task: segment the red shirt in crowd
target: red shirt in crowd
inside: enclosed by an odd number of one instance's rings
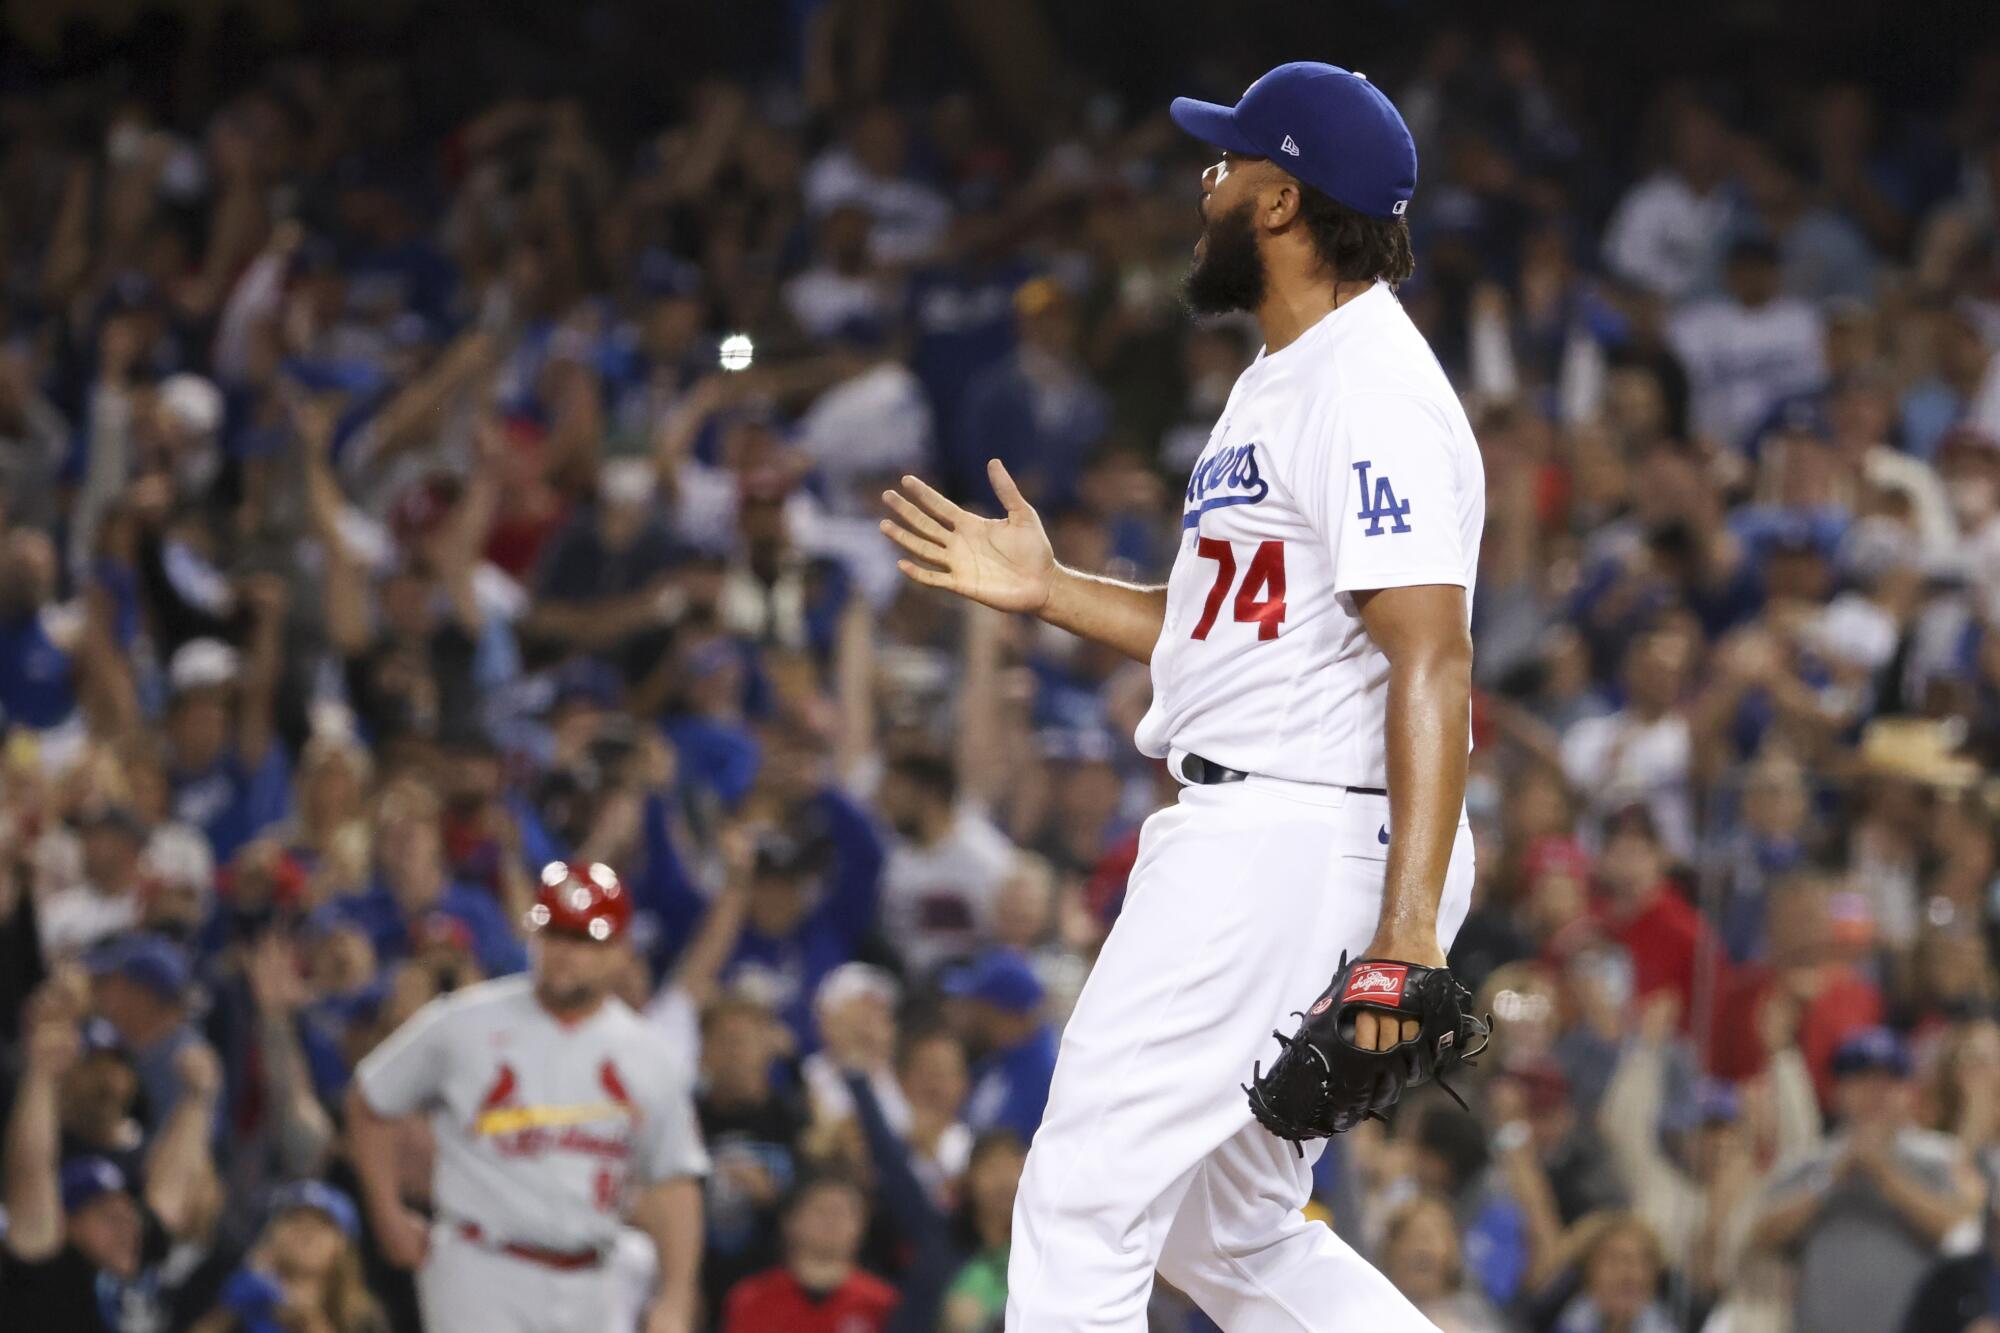
[[[883,1281],[857,1269],[833,1291],[815,1294],[804,1288],[787,1268],[777,1268],[745,1278],[730,1291],[725,1303],[723,1333],[881,1333],[898,1300],[897,1293]]]
[[[1854,1031],[1882,1023],[1885,1008],[1879,988],[1849,967],[1825,967],[1799,1017],[1797,1044],[1808,1066],[1822,1105],[1830,1104],[1832,1089],[1831,1057],[1844,1039]],[[1712,1074],[1738,1081],[1759,1073],[1769,1060],[1757,1018],[1772,988],[1781,983],[1777,972],[1765,964],[1741,969],[1715,1006],[1709,1061]]]
[[[1663,990],[1672,990],[1681,1002],[1682,1029],[1689,1027],[1698,961],[1706,949],[1718,971],[1713,981],[1720,986],[1727,963],[1702,915],[1668,882],[1663,882],[1648,905],[1623,919],[1606,912],[1602,924],[1610,937],[1625,948],[1634,966],[1634,997],[1640,1001]]]

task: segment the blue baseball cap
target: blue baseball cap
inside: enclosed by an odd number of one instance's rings
[[[554,709],[581,702],[603,709],[615,709],[622,698],[624,682],[616,668],[596,658],[576,658],[565,663],[553,673],[553,689],[550,708]]]
[[[352,1198],[342,1190],[324,1181],[309,1179],[294,1182],[275,1190],[271,1196],[267,1215],[272,1218],[294,1210],[307,1209],[319,1212],[340,1229],[350,1241],[358,1239],[360,1227],[358,1211]]]
[[[1685,1095],[1671,1101],[1662,1117],[1663,1126],[1669,1130],[1686,1132],[1707,1125],[1736,1122],[1741,1116],[1741,1100],[1737,1088],[1727,1080],[1707,1076],[1696,1079]]]
[[[276,1278],[255,1268],[245,1267],[237,1270],[225,1283],[219,1297],[219,1305],[233,1314],[247,1327],[278,1327],[276,1320],[285,1303],[285,1290]]]
[[[1733,1122],[1741,1116],[1741,1101],[1736,1085],[1726,1080],[1706,1076],[1697,1083],[1693,1100],[1697,1123],[1704,1124]]]
[[[945,972],[940,986],[947,995],[982,1001],[1011,1013],[1027,1013],[1039,1008],[1044,996],[1044,987],[1025,957],[1014,950],[996,949],[987,952],[974,963]]]
[[[1909,1053],[1901,1038],[1891,1029],[1880,1027],[1859,1029],[1844,1038],[1836,1050],[1831,1063],[1832,1072],[1837,1078],[1860,1074],[1886,1072],[1900,1078],[1908,1078],[1912,1069]]]
[[[61,1201],[65,1213],[74,1214],[106,1194],[126,1191],[128,1187],[124,1173],[114,1162],[98,1155],[67,1160],[61,1167],[59,1181]]]
[[[1234,107],[1177,97],[1169,110],[1174,122],[1187,132],[1223,150],[1271,159],[1297,178],[1357,212],[1384,219],[1404,215],[1418,178],[1414,139],[1392,101],[1361,74],[1320,62],[1293,62],[1276,67],[1251,84]]]
[[[151,991],[162,999],[174,1002],[182,1001],[190,980],[190,970],[185,951],[164,937],[150,932],[119,936],[92,951],[84,959],[88,971],[94,976],[118,975]]]

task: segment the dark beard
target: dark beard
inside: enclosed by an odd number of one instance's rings
[[[545,983],[536,983],[537,998],[545,1008],[558,1013],[573,1013],[589,1008],[603,996],[596,988],[587,984],[580,984],[559,990]]]
[[[1266,273],[1251,221],[1252,201],[1245,201],[1231,211],[1209,219],[1205,229],[1203,251],[1184,280],[1183,300],[1194,315],[1212,315],[1255,310],[1264,300]]]

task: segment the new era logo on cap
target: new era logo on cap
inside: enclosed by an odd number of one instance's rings
[[[1300,149],[1293,138],[1289,134],[1285,135],[1281,144],[1281,150],[1288,155],[1295,157],[1300,156]]]

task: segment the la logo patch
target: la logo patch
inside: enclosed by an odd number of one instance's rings
[[[1404,534],[1412,529],[1405,520],[1410,510],[1410,502],[1398,498],[1387,475],[1376,476],[1371,492],[1369,470],[1373,463],[1366,459],[1352,464],[1358,474],[1358,487],[1363,505],[1355,517],[1369,521],[1362,535],[1371,537],[1384,534],[1383,524],[1386,519],[1393,525],[1385,531]]]

